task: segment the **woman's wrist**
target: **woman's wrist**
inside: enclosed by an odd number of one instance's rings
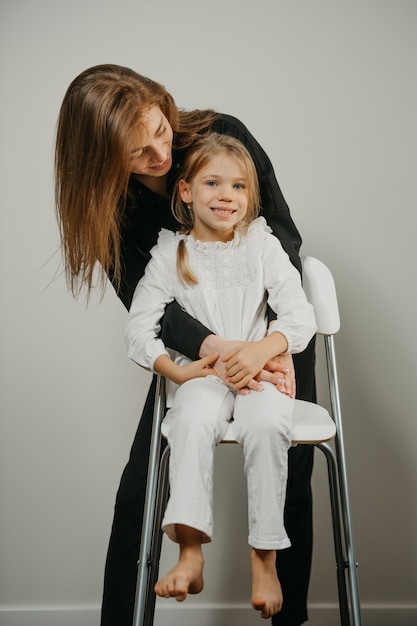
[[[202,342],[200,346],[199,353],[199,358],[203,358],[215,352],[220,352],[220,345],[221,339],[217,336],[213,334],[208,334]]]

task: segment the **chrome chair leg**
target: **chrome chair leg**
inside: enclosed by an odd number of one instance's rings
[[[156,397],[153,419],[150,453],[148,468],[148,474],[140,552],[139,557],[133,626],[144,626],[144,622],[147,598],[150,597],[149,584],[149,570],[158,565],[152,562],[151,555],[152,539],[154,524],[160,459],[161,449],[161,425],[165,410],[165,384],[162,376],[157,376],[155,399]]]
[[[362,626],[357,568],[358,566],[355,550],[347,473],[342,418],[337,373],[334,338],[331,334],[330,336],[324,336],[324,341],[328,374],[331,406],[331,412],[336,425],[336,430],[337,434],[335,440],[336,461],[341,507],[343,514],[342,520],[343,524],[343,530],[346,554],[346,568],[348,572],[349,584],[351,600],[351,607],[353,626]]]
[[[327,462],[327,466],[329,486],[333,536],[336,565],[337,586],[338,590],[340,620],[342,626],[350,626],[350,618],[348,597],[345,574],[346,564],[345,553],[343,547],[342,520],[340,508],[339,484],[338,480],[336,456],[332,448],[327,443],[315,444],[323,453]]]
[[[159,467],[159,474],[157,500],[156,500],[154,521],[152,533],[152,539],[150,547],[150,562],[149,579],[143,624],[143,626],[153,626],[154,620],[155,607],[156,597],[154,592],[154,588],[158,578],[159,566],[162,544],[163,534],[161,528],[162,521],[168,498],[169,490],[169,462],[170,448],[166,446],[162,455]]]

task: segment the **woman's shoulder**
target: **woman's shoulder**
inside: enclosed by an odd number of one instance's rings
[[[261,146],[246,126],[240,119],[228,114],[219,113],[217,118],[212,126],[212,130],[221,134],[231,135],[243,143],[251,155],[254,161],[257,172],[260,179],[267,177],[273,173],[271,162]]]
[[[222,113],[218,113],[217,117],[213,123],[212,130],[221,134],[227,134],[232,135],[240,139],[249,135],[249,130],[241,120],[229,114]]]

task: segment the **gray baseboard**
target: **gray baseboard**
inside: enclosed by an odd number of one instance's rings
[[[259,626],[259,616],[249,607],[242,605],[203,605],[195,606],[180,605],[167,600],[167,606],[158,606],[155,618],[155,626],[223,626]],[[0,607],[0,626],[99,626],[99,607]],[[417,626],[417,605],[371,605],[363,604],[362,609],[363,624],[367,626]],[[339,626],[340,622],[337,605],[312,605],[309,610],[309,618],[308,626]]]

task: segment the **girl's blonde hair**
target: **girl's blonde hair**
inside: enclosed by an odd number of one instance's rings
[[[226,154],[236,160],[242,170],[243,176],[247,181],[248,204],[248,210],[244,218],[236,227],[245,230],[251,222],[258,216],[260,208],[260,200],[259,181],[255,166],[251,156],[244,144],[232,136],[215,133],[210,133],[196,141],[187,153],[172,199],[172,212],[181,226],[181,232],[187,234],[193,229],[193,212],[181,198],[179,190],[179,180],[184,180],[187,184],[191,184],[193,180],[209,161],[219,154]],[[198,282],[189,265],[186,248],[184,239],[180,239],[177,251],[177,270],[180,280],[184,283],[192,285]]]
[[[168,120],[174,132],[174,146],[182,148],[191,145],[202,133],[207,132],[217,115],[214,111],[182,111],[177,108],[172,97],[162,85],[125,67],[114,65],[100,65],[87,69],[75,78],[68,88],[61,106],[57,126],[55,157],[55,188],[56,208],[68,285],[74,295],[79,293],[84,284],[90,289],[93,283],[93,274],[96,261],[101,265],[101,279],[104,286],[106,275],[110,275],[117,287],[121,281],[120,238],[123,211],[127,197],[130,174],[129,161],[134,133],[143,122],[143,117],[152,106],[158,106]]]

